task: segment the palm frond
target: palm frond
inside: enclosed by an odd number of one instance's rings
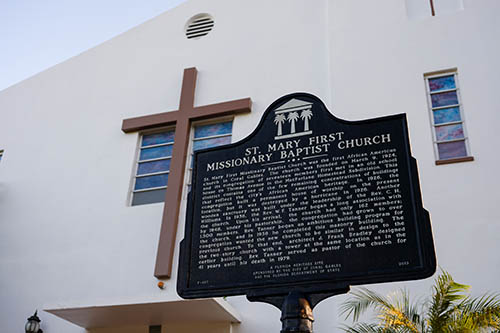
[[[362,287],[354,289],[350,292],[351,298],[346,301],[340,306],[340,311],[343,316],[345,313],[345,318],[347,319],[352,316],[352,321],[358,321],[360,316],[364,313],[370,308],[376,309],[386,308],[390,308],[389,300],[383,296],[374,291]]]
[[[411,333],[412,331],[406,328],[395,328],[391,327],[387,328],[373,323],[357,323],[352,326],[344,325],[340,328],[343,332],[350,333]]]
[[[417,325],[413,322],[398,308],[395,307],[391,309],[386,309],[379,317],[380,321],[384,328],[388,329],[392,328],[398,331],[405,332],[419,333],[419,329]]]
[[[344,325],[339,328],[343,331],[347,333],[388,333],[393,332],[395,331],[390,331],[383,328],[375,324],[371,323],[356,323],[356,324],[352,326]]]
[[[385,327],[391,327],[403,329],[409,332],[423,332],[425,326],[421,319],[420,310],[421,312],[421,306],[417,303],[411,303],[409,292],[405,289],[402,289],[389,296],[391,308],[386,310],[386,312],[382,314],[381,318],[385,323]]]
[[[475,329],[489,328],[500,329],[500,294],[487,294],[477,298],[466,297],[457,307],[459,311],[462,320],[467,320],[473,322]]]
[[[358,288],[351,292],[352,298],[343,303],[340,310],[342,314],[346,314],[346,319],[352,316],[353,321],[358,321],[360,316],[370,308],[374,310],[378,315],[379,326],[383,327],[387,331],[393,328],[397,332],[415,332],[413,333],[423,332],[423,327],[425,326],[422,322],[419,312],[419,305],[411,303],[408,291],[401,290],[385,297],[375,292],[365,288]]]
[[[433,330],[432,332],[447,333],[468,333],[477,332],[476,326],[472,318],[465,316],[464,317],[456,307],[455,310],[450,313],[447,321],[437,330]]]
[[[470,287],[466,285],[455,282],[449,273],[443,272],[436,279],[431,298],[427,303],[417,302],[411,302],[409,293],[406,289],[399,290],[385,297],[375,292],[365,288],[354,289],[351,293],[352,297],[343,303],[340,309],[341,313],[346,315],[346,319],[351,317],[355,322],[368,310],[373,310],[376,315],[376,323],[357,323],[352,326],[345,325],[342,330],[348,333],[458,333],[491,332],[500,333],[500,294],[486,294],[480,297],[471,297],[466,293]]]
[[[468,296],[463,293],[469,290],[469,286],[455,282],[449,273],[443,272],[436,280],[435,286],[433,288],[433,292],[429,308],[428,318],[428,322],[432,332],[441,332],[446,327],[457,301],[462,300]]]

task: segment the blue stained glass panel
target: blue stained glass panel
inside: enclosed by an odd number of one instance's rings
[[[137,173],[137,175],[141,175],[145,174],[158,172],[167,171],[169,170],[171,160],[169,159],[164,159],[166,160],[161,160],[149,162],[139,163]]]
[[[459,104],[458,99],[458,97],[456,91],[450,91],[452,92],[439,93],[431,95],[432,107],[440,107],[444,106],[451,105]]]
[[[454,75],[451,75],[447,76],[429,79],[429,87],[431,92],[439,91],[441,90],[456,89],[455,78],[454,80]]]
[[[157,187],[166,186],[168,182],[168,174],[160,174],[162,175],[158,175],[142,177],[136,178],[135,190],[139,190],[144,189]]]
[[[441,109],[433,111],[434,117],[434,124],[439,124],[458,121],[461,121],[461,117],[459,107],[451,107],[453,108],[449,108]]]
[[[232,137],[228,136],[226,137],[214,138],[210,139],[194,141],[193,145],[193,149],[194,151],[202,149],[214,147],[231,143],[231,138]]]
[[[195,133],[194,137],[196,138],[200,138],[217,135],[230,134],[232,133],[232,121],[221,123],[206,125],[196,126],[195,129]]]
[[[455,142],[443,143],[439,143],[438,145],[438,149],[439,159],[443,160],[444,159],[463,157],[467,156],[466,146],[465,145],[465,141],[457,141]]]
[[[171,156],[172,154],[173,145],[168,145],[166,146],[162,146],[150,148],[142,148],[140,152],[140,160],[145,160],[164,157]]]
[[[436,131],[436,137],[437,141],[441,141],[459,139],[464,138],[464,133],[462,124],[454,124],[456,125],[451,125],[435,127]]]
[[[142,147],[152,145],[174,142],[174,131],[168,131],[166,132],[158,133],[146,135],[143,135],[142,143]]]

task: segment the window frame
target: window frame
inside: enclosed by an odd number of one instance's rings
[[[434,153],[435,157],[435,164],[438,165],[462,162],[475,160],[471,153],[468,133],[465,122],[464,108],[462,100],[460,84],[458,78],[458,72],[456,68],[437,71],[424,74],[424,79],[427,103],[432,135]],[[465,156],[455,157],[444,159],[440,158],[439,153],[438,144],[445,143],[458,142],[463,141],[465,146],[466,154]],[[447,140],[438,140],[436,129],[443,126],[456,125],[459,124],[462,126],[463,134],[463,138]],[[434,112],[438,110],[458,107],[460,117],[460,121],[455,121],[436,124],[435,121]],[[455,85],[455,89],[444,89],[431,92],[429,81],[428,80],[448,76],[453,76]],[[452,104],[443,106],[433,107],[432,102],[432,96],[436,94],[445,93],[447,92],[456,92],[458,104]]]
[[[168,126],[166,127],[158,128],[151,130],[142,131],[138,133],[135,155],[133,162],[132,174],[131,179],[128,200],[128,205],[132,207],[154,204],[159,204],[163,202],[154,202],[134,205],[133,202],[135,193],[140,193],[153,191],[167,189],[168,185],[162,186],[136,190],[135,189],[137,178],[142,178],[148,176],[161,175],[170,173],[170,166],[168,171],[164,171],[137,175],[137,173],[140,163],[151,162],[172,159],[171,155],[169,156],[144,160],[140,160],[141,150],[145,148],[151,148],[165,146],[173,146],[175,139],[175,126]],[[174,141],[167,143],[158,144],[142,147],[143,138],[148,135],[166,132],[174,131]]]

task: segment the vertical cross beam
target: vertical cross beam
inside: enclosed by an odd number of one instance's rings
[[[188,151],[191,125],[193,121],[250,112],[251,108],[251,99],[247,98],[198,107],[194,107],[194,99],[196,84],[197,72],[196,68],[187,68],[184,72],[179,109],[180,110],[127,119],[123,120],[122,131],[127,133],[166,126],[175,125],[175,133],[164,208],[161,227],[154,275],[158,278],[169,278],[171,275],[178,220],[180,212],[180,204],[182,196],[184,173]]]
[[[430,1],[431,13],[432,16],[435,16],[435,13],[434,0],[428,0]]]
[[[172,264],[181,201],[186,161],[189,143],[190,127],[191,125],[189,117],[193,110],[194,106],[194,100],[197,72],[196,68],[189,68],[184,71],[179,110],[182,115],[177,119],[175,131],[173,148],[168,181],[159,242],[157,250],[157,256],[154,275],[159,278],[170,277],[171,275]]]

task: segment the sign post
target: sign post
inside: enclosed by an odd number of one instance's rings
[[[185,298],[225,296],[246,294],[249,300],[267,302],[282,309],[283,332],[312,332],[312,308],[324,298],[349,291],[350,285],[409,280],[429,277],[435,272],[436,264],[429,214],[422,205],[416,161],[411,154],[405,114],[352,122],[335,118],[317,97],[303,92],[281,97],[267,109],[256,130],[242,141],[229,145],[196,152],[194,158],[193,184],[188,203],[185,237],[181,244],[178,284],[178,294]]]

